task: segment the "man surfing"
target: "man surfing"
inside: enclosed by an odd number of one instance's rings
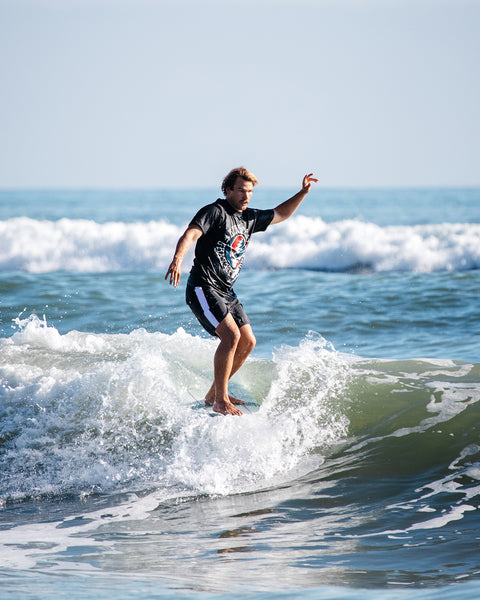
[[[186,302],[207,332],[219,338],[220,342],[214,356],[214,380],[205,397],[205,404],[213,406],[214,411],[221,414],[242,415],[242,411],[237,407],[245,402],[228,395],[228,382],[244,363],[254,348],[256,341],[248,318],[233,289],[233,285],[239,274],[250,238],[253,233],[264,231],[271,225],[284,221],[294,213],[310,190],[312,183],[318,181],[312,173],[305,175],[299,192],[273,209],[261,210],[248,207],[257,178],[243,166],[229,172],[222,182],[222,190],[225,197],[200,209],[194,217],[177,243],[173,259],[165,276],[174,287],[178,285],[181,275],[181,265],[190,248],[195,244],[195,257],[186,288]]]

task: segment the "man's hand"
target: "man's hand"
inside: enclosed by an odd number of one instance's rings
[[[187,229],[178,241],[173,259],[166,273],[165,279],[166,281],[170,275],[170,284],[176,288],[179,283],[181,275],[181,266],[184,258],[193,244],[201,237],[203,233],[201,229],[196,226],[192,226]]]
[[[168,282],[176,288],[180,280],[181,274],[181,260],[174,258],[171,263],[169,267],[165,276],[166,281],[170,275],[170,281]]]
[[[302,190],[304,193],[308,193],[310,191],[311,185],[314,182],[318,182],[318,179],[313,177],[313,173],[312,173],[305,175],[304,179],[303,177]]]
[[[318,179],[314,178],[312,173],[311,173],[304,176],[302,184],[302,189],[293,196],[278,206],[274,210],[274,217],[271,224],[279,223],[290,217],[296,210],[309,191],[313,182],[318,182]]]

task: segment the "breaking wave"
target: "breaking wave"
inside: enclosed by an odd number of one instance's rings
[[[447,223],[432,225],[398,226],[381,226],[368,222],[349,220],[327,223],[320,218],[295,216],[290,219],[254,237],[250,245],[245,266],[251,269],[306,269],[326,271],[401,271],[424,272],[443,270],[472,270],[480,268],[480,224]],[[84,219],[61,219],[57,221],[45,221],[19,217],[0,222],[0,271],[48,272],[52,271],[95,272],[155,269],[164,270],[170,262],[176,242],[184,228],[165,221],[157,221],[130,223],[120,222],[99,223]],[[184,267],[189,268],[191,260],[189,255]]]
[[[133,491],[153,487],[177,494],[194,493],[226,494],[245,489],[302,467],[303,459],[313,451],[317,463],[321,462],[323,453],[345,435],[349,421],[342,412],[341,400],[348,370],[345,363],[320,336],[310,336],[296,348],[285,347],[271,360],[250,359],[236,377],[232,389],[248,402],[242,418],[220,417],[206,408],[202,399],[211,382],[215,341],[189,335],[181,329],[172,335],[137,330],[129,334],[94,334],[72,331],[63,335],[33,314],[28,319],[18,320],[18,331],[10,338],[0,340],[0,448],[1,494],[4,500],[48,495],[104,493],[115,491]]]

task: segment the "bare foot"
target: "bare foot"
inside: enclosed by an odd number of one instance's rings
[[[216,400],[213,404],[213,411],[225,415],[229,414],[234,415],[241,415],[244,414],[229,401],[220,400],[218,401]]]
[[[245,403],[244,401],[229,395],[229,400],[232,404],[237,405],[244,405]],[[214,402],[214,398],[207,398],[206,396],[205,400],[205,404],[208,406],[213,406]]]

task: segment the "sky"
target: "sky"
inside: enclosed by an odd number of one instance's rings
[[[0,0],[0,188],[112,188],[116,189],[215,188],[229,169],[245,164],[265,187],[298,187],[305,172],[315,172],[322,187],[360,188],[365,187],[480,186],[480,0]]]

